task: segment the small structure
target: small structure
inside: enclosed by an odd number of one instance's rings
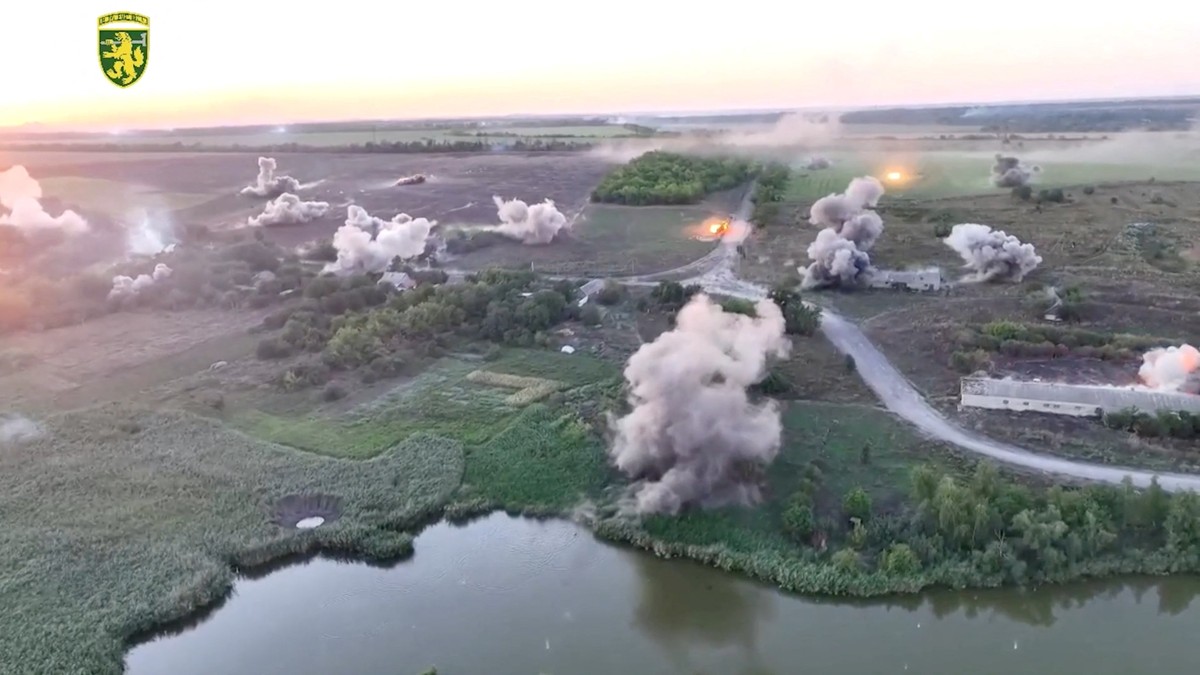
[[[871,275],[869,283],[871,288],[884,289],[894,289],[918,291],[936,291],[942,289],[943,281],[940,269],[936,268],[918,270],[877,270]]]
[[[1166,410],[1200,413],[1200,396],[1181,392],[1155,390],[1136,386],[1124,387],[1026,381],[980,377],[965,377],[960,380],[960,408],[971,407],[997,410],[1030,411],[1073,416],[1093,417],[1130,408],[1150,413]]]
[[[602,289],[603,289],[606,283],[604,279],[592,279],[584,284],[579,288],[580,298],[577,302],[577,307],[582,307],[589,302],[590,298]]]
[[[426,176],[422,174],[416,174],[414,175],[402,177],[396,181],[395,186],[401,186],[421,184],[426,182]]]
[[[399,291],[409,290],[416,287],[416,283],[407,273],[401,272],[385,272],[381,277],[378,283],[390,285]]]

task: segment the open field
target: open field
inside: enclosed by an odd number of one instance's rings
[[[517,127],[496,127],[490,131],[486,128],[419,128],[405,129],[304,132],[282,130],[277,132],[252,132],[221,134],[190,134],[186,132],[148,135],[138,134],[113,134],[66,140],[22,140],[22,144],[36,142],[81,144],[140,144],[197,146],[228,146],[239,145],[251,147],[278,145],[292,143],[307,146],[340,146],[373,142],[398,142],[474,140],[483,140],[495,143],[510,143],[518,139],[555,138],[588,142],[632,134],[628,129],[614,125],[580,125],[576,126]]]
[[[5,608],[0,618],[0,662],[13,672],[120,673],[127,642],[165,623],[183,618],[226,595],[237,568],[254,566],[288,555],[324,548],[389,560],[411,551],[411,532],[444,503],[458,486],[463,473],[463,449],[455,442],[424,436],[413,437],[365,463],[333,460],[255,441],[212,422],[181,413],[105,407],[48,418],[44,438],[4,449],[0,456],[0,510],[5,516],[0,533],[0,591]],[[338,510],[322,528],[305,532],[276,524],[278,501],[287,496],[321,496],[334,500]]]

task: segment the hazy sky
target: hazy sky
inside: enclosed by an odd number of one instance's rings
[[[17,0],[4,8],[5,88],[0,100],[0,127],[33,122],[102,128],[237,123],[278,123],[325,119],[861,105],[1149,95],[1200,95],[1200,9],[1179,0],[1145,0],[1108,11],[1092,0],[1009,0],[998,3],[924,0],[803,3],[763,0],[711,3],[722,12],[701,11],[708,3],[655,0],[612,0],[605,2],[436,0],[315,2],[143,0]],[[133,11],[150,17],[150,59],[144,78],[126,90],[114,86],[100,72],[97,50],[97,17],[112,11]]]

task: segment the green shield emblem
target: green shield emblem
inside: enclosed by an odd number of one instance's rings
[[[98,27],[100,65],[106,78],[123,89],[137,82],[145,71],[149,55],[149,23],[147,17],[131,12],[116,12],[99,17]]]

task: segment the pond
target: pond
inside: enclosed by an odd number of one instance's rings
[[[231,599],[196,627],[134,647],[126,658],[131,675],[300,675],[359,674],[416,675],[435,665],[440,675],[524,674],[535,675],[646,674],[895,673],[1005,675],[1020,673],[1195,673],[1200,613],[1190,607],[1200,588],[1200,578],[1186,577],[1081,584],[1028,591],[938,592],[866,602],[821,600],[787,595],[737,577],[685,561],[664,559],[599,542],[585,529],[566,521],[538,521],[495,514],[465,525],[438,524],[417,537],[415,557],[389,569],[317,558],[258,578],[240,580]]]

